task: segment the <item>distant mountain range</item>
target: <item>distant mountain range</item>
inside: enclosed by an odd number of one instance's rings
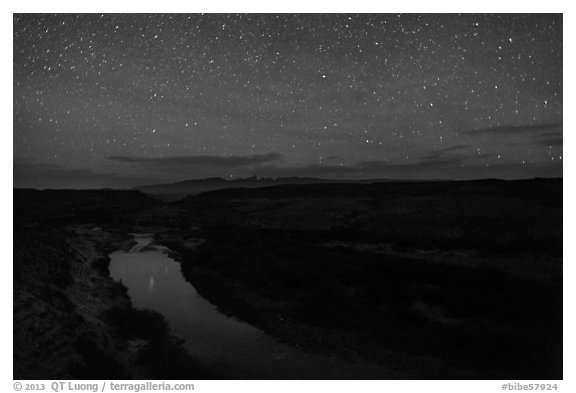
[[[228,180],[218,177],[202,179],[190,180],[167,184],[146,185],[133,188],[166,201],[181,199],[188,195],[192,195],[215,190],[234,188],[254,188],[281,185],[308,184],[333,183],[369,183],[391,181],[389,180],[341,180],[312,178],[294,177],[270,178],[259,178],[255,176],[252,177]]]

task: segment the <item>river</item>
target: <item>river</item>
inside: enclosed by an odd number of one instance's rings
[[[290,346],[278,341],[254,326],[219,312],[217,307],[202,297],[184,277],[181,272],[180,264],[168,256],[164,247],[154,244],[154,234],[135,234],[136,245],[129,251],[117,251],[110,254],[110,273],[115,280],[120,281],[127,287],[133,306],[139,309],[151,309],[163,315],[167,321],[172,334],[185,340],[184,345],[188,352],[207,366],[229,378],[238,379],[386,379],[389,374],[384,368],[374,364],[362,362],[351,363],[339,357],[312,353]]]

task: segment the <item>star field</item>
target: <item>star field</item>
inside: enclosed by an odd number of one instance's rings
[[[328,178],[424,178],[461,179],[489,177],[514,178],[562,175],[562,15],[322,14],[301,15],[281,14],[209,14],[43,15],[14,15],[14,186],[39,187],[124,187],[159,181],[172,181],[213,176],[312,176]]]

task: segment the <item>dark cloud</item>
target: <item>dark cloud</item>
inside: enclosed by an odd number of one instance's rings
[[[460,145],[456,145],[452,146],[437,150],[437,152],[442,153],[442,154],[445,153],[456,151],[458,151],[466,149],[470,147],[470,145],[464,144],[458,144]]]
[[[283,164],[283,155],[276,153],[258,155],[242,156],[212,156],[208,155],[161,157],[154,158],[123,156],[112,156],[107,158],[114,163],[109,168],[115,172],[136,174],[142,176],[153,173],[164,178],[163,182],[176,181],[198,178],[215,177],[227,177],[234,174],[244,176],[252,175],[261,166],[274,163]]]
[[[135,165],[144,168],[161,172],[177,170],[190,170],[203,168],[223,170],[232,170],[244,167],[253,167],[272,162],[282,160],[282,155],[275,153],[268,153],[270,154],[243,156],[194,156],[162,157],[156,158],[134,157],[124,156],[112,156],[108,159],[119,163]]]
[[[456,157],[451,157],[441,160],[423,160],[417,163],[398,164],[381,161],[372,161],[359,163],[351,166],[327,165],[311,165],[287,168],[281,167],[268,167],[262,168],[257,172],[259,176],[278,177],[290,176],[313,177],[332,179],[342,179],[355,178],[359,179],[424,180],[454,180],[484,178],[491,178],[512,179],[542,177],[563,177],[561,161],[549,163],[517,163],[495,164],[466,163],[466,158]]]
[[[561,138],[549,138],[545,139],[542,139],[537,141],[537,143],[546,146],[563,146],[563,139]]]
[[[365,160],[352,165],[325,165],[319,164],[289,167],[267,166],[261,168],[257,171],[258,175],[275,177],[290,176],[340,178],[404,179],[453,179],[462,178],[470,167],[475,174],[483,171],[474,168],[484,168],[477,162],[494,156],[490,154],[485,154],[470,156],[459,154],[447,154],[458,150],[465,149],[468,145],[457,145],[424,155],[419,160],[411,162],[394,162],[383,160]]]
[[[118,188],[129,187],[163,180],[162,178],[151,176],[126,176],[115,173],[110,173],[98,172],[88,169],[77,169],[67,168],[59,165],[42,163],[37,163],[15,162],[13,166],[13,188],[72,188],[76,189],[93,188],[105,188],[109,187]]]
[[[505,126],[488,128],[477,130],[467,131],[467,134],[478,136],[486,135],[513,138],[513,142],[509,142],[504,145],[509,147],[520,146],[531,146],[535,145],[559,147],[563,146],[563,122],[556,122],[550,123],[534,125],[512,126]]]
[[[556,133],[558,132],[562,133],[563,123],[561,122],[556,122],[552,123],[548,123],[531,125],[525,125],[513,126],[509,125],[503,126],[485,128],[474,130],[469,130],[464,133],[478,136],[483,135],[520,135],[539,134],[552,132]]]

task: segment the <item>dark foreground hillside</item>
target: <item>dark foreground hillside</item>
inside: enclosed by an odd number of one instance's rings
[[[14,190],[14,333],[15,377],[22,378],[172,378],[226,377],[226,370],[207,370],[173,341],[161,316],[134,311],[122,286],[112,282],[108,274],[106,253],[130,246],[129,232],[155,233],[157,242],[170,248],[172,255],[181,262],[183,274],[199,293],[228,314],[245,321],[292,346],[356,362],[365,361],[386,366],[395,378],[486,379],[562,379],[562,179],[511,181],[351,184],[312,184],[224,190],[191,196],[178,202],[162,203],[133,191],[48,192]],[[49,350],[52,342],[57,343],[58,351]]]
[[[425,378],[562,378],[562,181],[545,179],[513,182],[493,181],[434,183],[385,183],[366,185],[327,184],[228,190],[201,194],[161,208],[161,216],[179,224],[180,230],[164,237],[166,244],[179,251],[185,274],[201,293],[232,314],[244,318],[291,343],[319,351],[343,353],[394,365],[401,370],[415,370]],[[195,238],[206,240],[194,250]]]
[[[131,217],[135,212],[156,205],[155,201],[138,192],[110,191],[50,191],[14,190],[13,331],[14,379],[154,379],[214,378],[215,375],[205,370],[194,361],[169,334],[169,328],[160,314],[133,309],[125,287],[111,280],[108,271],[108,253],[115,250],[131,248],[133,238],[126,234]]]
[[[366,185],[330,184],[283,186],[255,189],[239,189],[205,193],[174,204],[193,221],[208,226],[247,228],[309,232],[319,236],[325,235],[331,239],[386,242],[399,246],[423,248],[470,248],[508,252],[531,251],[562,255],[562,181],[542,179],[513,182],[490,180],[486,181],[411,183],[378,183]]]

